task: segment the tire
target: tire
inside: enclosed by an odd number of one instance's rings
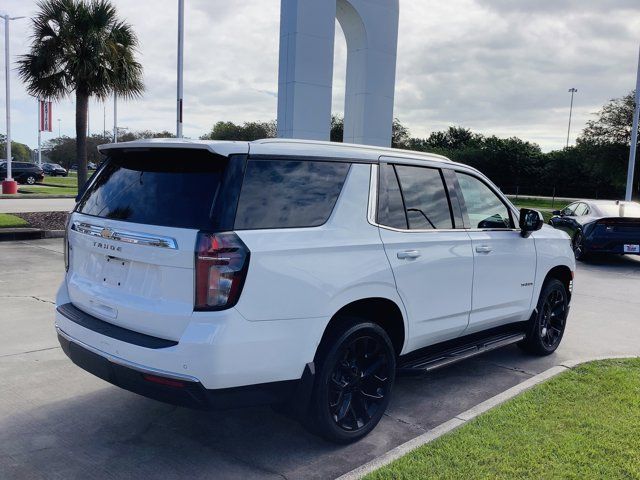
[[[311,431],[330,441],[344,444],[356,441],[368,434],[380,421],[389,403],[395,378],[396,358],[394,348],[386,332],[378,325],[362,319],[346,319],[339,327],[330,332],[320,346],[316,355],[316,372],[314,386],[309,408],[309,413],[304,422]]]
[[[578,230],[575,234],[572,240],[572,247],[574,254],[576,260],[583,261],[587,258],[587,254],[585,250],[584,243],[584,236],[581,230]]]
[[[25,183],[29,185],[34,185],[37,181],[36,177],[33,175],[28,175],[25,179]]]
[[[568,311],[568,293],[563,283],[557,279],[551,278],[545,281],[538,301],[536,310],[532,316],[527,331],[525,339],[518,344],[522,349],[529,353],[540,356],[545,356],[554,352],[558,347],[564,334]]]

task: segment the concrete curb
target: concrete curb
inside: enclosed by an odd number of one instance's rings
[[[64,238],[64,230],[46,230],[31,228],[4,228],[0,230],[0,242],[5,241],[33,240],[55,238]]]
[[[0,199],[70,199],[75,199],[77,195],[69,194],[20,194],[22,193],[14,194],[0,194]]]
[[[336,480],[356,480],[392,462],[423,445],[427,444],[465,424],[476,417],[530,389],[535,386],[548,380],[565,371],[569,370],[582,364],[600,360],[638,358],[632,355],[623,355],[619,356],[601,356],[580,360],[571,360],[564,362],[530,378],[501,393],[494,396],[430,430],[425,433],[394,448],[386,453],[367,463],[341,476]]]

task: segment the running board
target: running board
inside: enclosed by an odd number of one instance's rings
[[[496,335],[482,339],[456,347],[434,353],[428,353],[423,356],[415,356],[409,355],[411,358],[401,361],[398,367],[398,373],[402,374],[411,373],[419,373],[428,372],[499,348],[519,342],[525,338],[525,333],[510,333],[506,334]]]

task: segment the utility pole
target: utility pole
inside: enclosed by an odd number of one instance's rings
[[[176,138],[182,138],[183,134],[183,61],[184,39],[184,0],[178,0],[178,42],[177,65],[177,109]]]
[[[569,145],[569,141],[571,125],[572,113],[574,94],[578,91],[577,89],[572,87],[567,91],[571,93],[571,101],[570,106],[569,119],[567,135],[567,141],[566,146],[568,149]]]
[[[7,175],[2,184],[2,192],[6,193],[17,194],[17,184],[12,177],[12,155],[11,151],[10,106],[10,33],[10,21],[20,19],[26,17],[11,17],[7,14],[0,17],[4,18],[5,32],[5,70],[6,92],[6,145]]]
[[[632,128],[627,180],[625,199],[627,201],[631,201],[633,194],[633,185],[635,164],[638,139],[638,134],[640,110],[640,50],[639,52],[638,67],[637,74],[635,96],[635,105]]]

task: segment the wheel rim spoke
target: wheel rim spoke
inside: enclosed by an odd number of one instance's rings
[[[339,422],[344,419],[351,408],[352,393],[347,393],[342,396],[341,402],[339,402],[339,408],[337,414],[337,421]]]

